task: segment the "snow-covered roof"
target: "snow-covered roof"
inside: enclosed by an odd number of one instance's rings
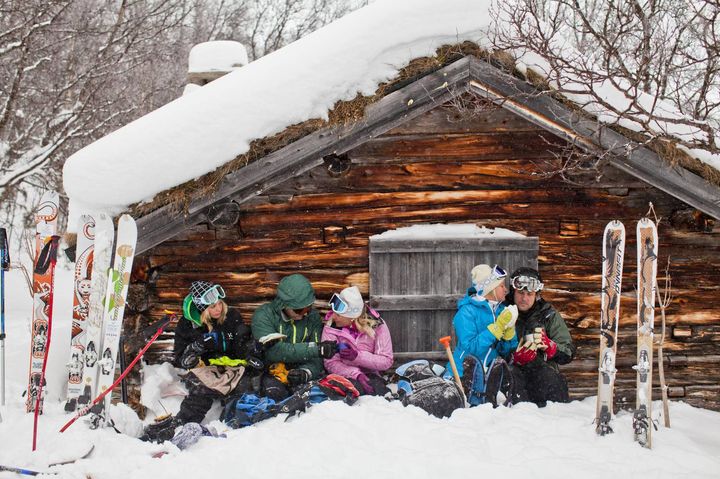
[[[314,118],[327,118],[328,112],[338,100],[350,100],[358,94],[372,95],[380,83],[390,80],[414,58],[433,55],[438,46],[470,40],[481,43],[483,28],[487,26],[489,0],[379,0],[308,35],[146,115],[78,151],[66,161],[63,174],[65,190],[70,199],[71,217],[81,210],[101,210],[116,214],[131,204],[150,201],[157,193],[208,173],[248,150],[251,141],[278,133],[290,125]]]
[[[86,211],[105,211],[115,215],[135,203],[151,201],[156,194],[209,173],[247,151],[251,142],[281,132],[291,125],[315,118],[326,119],[335,102],[354,99],[357,94],[372,95],[380,83],[391,80],[415,58],[433,55],[439,46],[470,41],[486,47],[485,34],[490,21],[490,0],[447,0],[441,3],[433,0],[378,0],[297,41],[178,99],[108,135],[71,156],[64,166],[64,186],[70,201],[71,217]],[[525,55],[518,60],[518,67],[543,71],[544,60]],[[604,99],[612,103],[627,101],[622,94],[602,84]],[[690,131],[675,131],[671,125],[656,125],[658,130],[681,137],[698,133]],[[602,119],[603,112],[579,96],[576,100]],[[710,164],[717,158],[700,151],[690,151],[693,156]]]

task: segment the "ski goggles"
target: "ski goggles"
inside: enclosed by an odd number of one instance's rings
[[[505,278],[507,275],[506,271],[497,265],[494,265],[490,275],[483,281],[478,285],[478,289],[481,291],[488,285],[496,281],[497,280]]]
[[[511,284],[515,290],[525,290],[533,293],[541,291],[543,289],[544,285],[540,280],[534,277],[530,276],[516,276],[511,279]]]
[[[226,296],[224,289],[219,285],[214,285],[209,289],[202,294],[199,299],[201,304],[209,306],[216,304],[219,300],[225,298]]]
[[[342,314],[348,311],[349,307],[348,303],[342,299],[339,295],[333,294],[328,304],[331,308],[333,312],[338,314]]]

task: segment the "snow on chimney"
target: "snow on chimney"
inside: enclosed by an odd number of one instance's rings
[[[189,61],[187,81],[188,83],[183,94],[187,94],[198,88],[194,86],[202,86],[236,69],[240,68],[248,63],[248,57],[244,45],[235,41],[213,41],[201,43],[194,46],[189,53]]]

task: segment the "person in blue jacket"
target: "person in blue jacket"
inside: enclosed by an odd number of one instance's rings
[[[471,272],[472,284],[466,295],[458,301],[458,309],[453,319],[456,341],[456,345],[453,355],[459,376],[463,378],[463,362],[470,355],[483,364],[486,370],[497,357],[509,357],[518,344],[514,326],[518,315],[517,306],[506,307],[502,302],[508,292],[505,284],[506,272],[498,266],[491,267],[485,263],[474,267]],[[451,379],[452,373],[449,362],[444,376]]]

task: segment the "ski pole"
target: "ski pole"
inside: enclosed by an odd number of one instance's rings
[[[70,427],[76,420],[90,412],[93,406],[102,401],[107,394],[108,394],[123,380],[153,343],[162,333],[166,325],[170,322],[175,319],[175,314],[172,313],[165,316],[162,320],[158,321],[157,331],[154,334],[133,360],[114,382],[104,391],[100,394],[90,403],[78,411],[75,416],[66,423],[60,430],[61,433]]]
[[[460,390],[464,396],[464,391],[457,369],[450,347],[451,336],[446,336],[439,339],[439,341],[445,348],[455,381]]]
[[[45,376],[48,356],[49,356],[52,332],[52,325],[54,288],[51,287],[48,294],[47,304],[49,305],[48,310],[47,339],[38,389],[36,398],[34,414],[32,451],[36,450],[38,420],[42,398],[43,386],[45,382]],[[54,272],[57,260],[57,255],[58,245],[60,237],[57,235],[52,235],[46,245],[49,249],[48,254],[50,278],[54,278]],[[43,255],[40,253],[36,267],[36,271],[45,267],[45,265],[39,263]]]
[[[5,372],[6,368],[5,351],[5,287],[5,271],[9,269],[10,260],[6,229],[0,227],[0,359],[2,362],[0,366],[0,405],[5,405]],[[1,416],[0,421],[2,420]]]
[[[58,474],[54,472],[45,472],[26,469],[9,466],[0,465],[0,472],[4,471],[17,473],[18,474],[31,476],[35,476],[47,474]]]

